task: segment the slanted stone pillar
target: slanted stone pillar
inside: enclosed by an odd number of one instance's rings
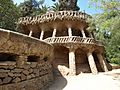
[[[76,71],[75,58],[75,50],[71,48],[69,48],[69,67],[70,71],[69,75],[76,75]]]
[[[53,37],[57,36],[56,35],[56,28],[54,28],[52,36]]]
[[[22,56],[17,56],[16,60],[17,64],[18,68],[19,67],[27,63],[27,58],[29,57],[22,55],[24,56],[20,55]]]
[[[68,30],[68,34],[70,38],[72,35],[72,30],[69,26]]]
[[[98,72],[95,62],[93,57],[92,52],[88,52],[87,54],[88,60],[90,67],[91,71],[93,74],[97,74]]]
[[[33,32],[32,33],[32,29],[29,34],[29,37],[31,37]]]
[[[41,40],[43,40],[44,33],[43,29],[41,32],[40,39]]]
[[[97,56],[99,60],[99,62],[103,70],[106,72],[108,71],[108,68],[107,68],[105,60],[103,58],[102,54],[98,53]]]
[[[84,30],[82,28],[81,32],[83,36],[83,38],[87,38],[86,37]]]

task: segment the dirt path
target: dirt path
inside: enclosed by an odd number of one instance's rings
[[[120,69],[118,69],[105,73],[99,73],[98,75],[86,74],[81,74],[77,76],[73,76],[61,77],[56,78],[56,79],[53,85],[48,88],[47,90],[120,90]]]

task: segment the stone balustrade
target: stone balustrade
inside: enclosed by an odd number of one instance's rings
[[[22,17],[18,20],[18,24],[24,24],[22,25],[32,24],[41,23],[53,21],[58,20],[76,20],[74,21],[79,20],[83,20],[88,18],[90,16],[85,13],[76,11],[59,11],[57,12],[49,12],[45,14],[36,16],[37,17]]]
[[[68,42],[75,43],[79,43],[92,44],[97,44],[101,46],[104,45],[98,41],[94,40],[96,39],[90,38],[86,38],[75,36],[70,36],[72,37],[66,36],[62,36],[64,37],[51,37],[44,40],[45,41],[49,43],[70,43]]]

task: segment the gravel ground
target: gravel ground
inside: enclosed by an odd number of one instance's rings
[[[61,77],[57,77],[53,85],[48,88],[47,90],[120,90],[120,69],[118,69],[108,72],[104,73],[100,73],[96,75],[88,74],[81,74],[77,76],[71,76]]]

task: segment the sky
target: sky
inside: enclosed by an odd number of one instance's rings
[[[98,10],[94,8],[89,8],[89,0],[78,0],[78,6],[80,7],[80,11],[84,11],[85,9],[85,12],[91,15],[96,14],[101,12],[101,10]],[[48,6],[50,6],[54,4],[55,3],[51,0],[45,0],[44,4]],[[17,3],[18,4],[22,2],[24,2],[24,0],[13,0],[15,4]],[[38,1],[40,0],[36,0]]]

